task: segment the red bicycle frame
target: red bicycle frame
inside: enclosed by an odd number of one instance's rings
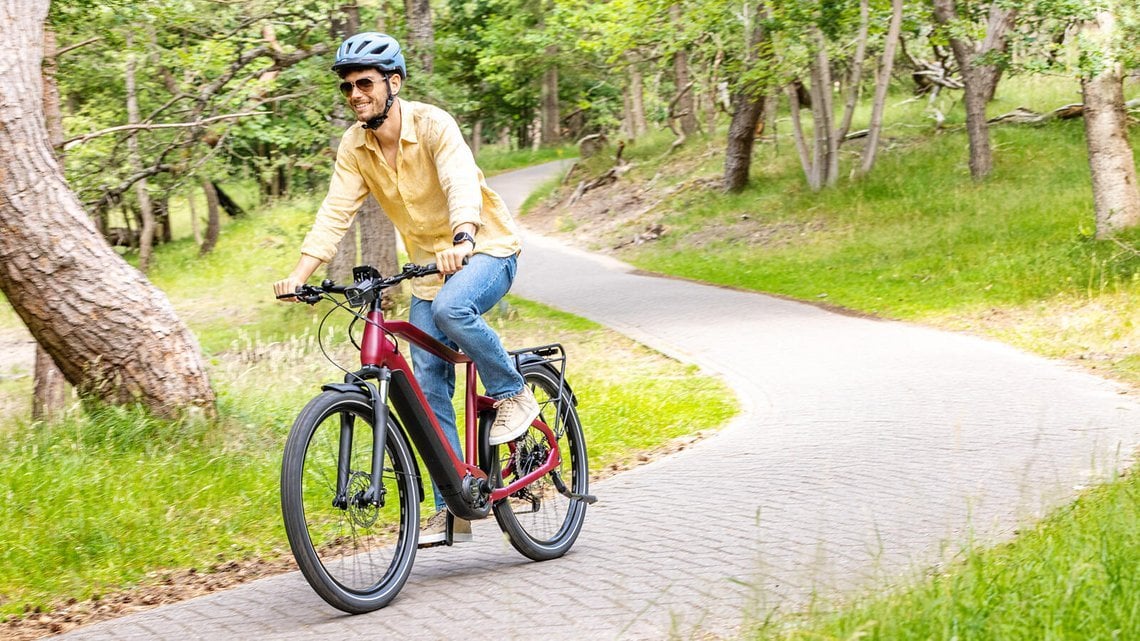
[[[373,467],[379,467],[387,423],[387,400],[391,401],[405,431],[414,444],[452,514],[465,519],[483,518],[488,514],[491,504],[509,496],[551,471],[561,463],[561,456],[554,431],[539,418],[532,425],[544,434],[550,449],[543,464],[504,487],[492,488],[488,474],[494,461],[482,461],[485,467],[480,467],[477,418],[486,430],[493,417],[494,400],[476,392],[477,366],[467,355],[449,348],[409,322],[386,320],[380,307],[380,296],[376,296],[370,307],[361,343],[361,370],[347,375],[344,382],[358,388],[365,379],[375,379],[380,384],[373,391],[377,412],[375,423],[377,433]],[[397,336],[455,365],[464,364],[466,373],[464,424],[466,429],[465,456],[462,461],[451,447],[406,359],[398,350]],[[515,442],[507,444],[514,460]],[[373,479],[380,479],[379,470],[374,470]]]

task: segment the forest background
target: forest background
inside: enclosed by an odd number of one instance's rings
[[[243,357],[262,353],[256,338],[223,330],[194,337],[171,302],[181,273],[212,262],[210,276],[241,266],[215,257],[226,241],[262,243],[241,218],[271,211],[280,232],[270,242],[282,255],[326,183],[336,142],[348,121],[328,64],[336,44],[351,32],[376,29],[398,36],[409,54],[408,97],[445,106],[457,119],[484,168],[572,154],[587,156],[560,199],[574,203],[617,183],[684,187],[684,203],[729,203],[686,221],[657,210],[641,242],[670,227],[667,239],[631,256],[661,271],[811,298],[787,281],[822,282],[800,263],[741,282],[752,261],[770,256],[753,244],[730,248],[734,274],[714,272],[702,250],[723,254],[724,245],[686,246],[689,264],[669,260],[678,241],[764,207],[774,226],[787,229],[767,195],[776,187],[794,196],[797,213],[857,206],[871,191],[908,187],[885,181],[884,171],[908,175],[910,190],[927,186],[921,208],[943,214],[947,203],[1018,199],[1027,182],[1011,168],[1063,149],[1065,171],[1080,192],[1067,202],[1062,258],[1080,273],[1000,302],[1021,305],[1070,292],[1131,298],[1138,270],[1135,242],[1140,206],[1130,135],[1140,23],[1136,2],[1016,2],[892,1],[792,2],[516,0],[279,3],[262,0],[154,2],[4,2],[2,137],[5,173],[0,178],[0,290],[38,343],[29,426],[84,424],[78,443],[130,449],[165,427],[99,407],[143,405],[145,414],[180,420],[186,440],[213,442],[203,426],[245,415],[217,361],[233,340],[249,341]],[[334,275],[357,261],[395,265],[393,232],[373,208],[344,243]],[[922,316],[941,303],[909,308],[858,293],[898,284],[879,272],[845,294],[830,286],[828,302],[898,317]],[[90,596],[82,577],[68,588],[34,592],[0,587],[12,612],[62,593]],[[1014,92],[1043,85],[1058,104],[1018,110]],[[832,245],[835,235],[809,218],[794,223],[795,234]],[[41,430],[12,453],[59,446],[59,432]],[[275,315],[264,322],[268,341],[305,323]],[[1126,305],[1111,323],[1117,335],[1131,336],[1136,310]],[[1001,284],[967,303],[971,317],[1001,294]],[[907,150],[926,142],[931,162],[907,165]],[[66,418],[75,397],[86,399],[89,419]],[[1126,379],[1138,360],[1130,352],[1113,363]],[[131,422],[137,429],[124,441],[107,425]],[[79,567],[109,544],[105,541],[69,561]],[[136,568],[103,584],[128,583],[147,570]],[[915,300],[911,273],[904,294],[889,292],[890,300]],[[705,180],[692,183],[675,176],[696,166]],[[824,265],[819,272],[833,277],[851,266]],[[261,413],[285,416],[290,408],[276,406]],[[882,235],[883,245],[903,246],[901,239]],[[97,542],[108,535],[79,526]],[[994,136],[995,126],[1021,132]]]

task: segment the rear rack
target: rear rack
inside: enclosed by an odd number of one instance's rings
[[[568,401],[572,406],[577,406],[577,399],[566,383],[565,378],[566,354],[561,344],[555,343],[535,347],[531,347],[514,350],[508,352],[513,359],[516,369],[521,373],[523,364],[537,359],[546,363],[557,373],[558,387],[557,409],[554,424],[550,426],[557,436],[562,436],[561,422],[565,411],[563,404]],[[533,354],[532,358],[526,357]]]

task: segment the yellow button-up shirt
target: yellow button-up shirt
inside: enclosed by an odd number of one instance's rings
[[[327,263],[336,254],[337,245],[370,192],[375,197],[402,237],[411,261],[420,264],[434,262],[436,253],[451,247],[455,228],[465,222],[477,225],[477,252],[502,257],[518,253],[521,247],[517,225],[499,195],[489,188],[454,119],[442,109],[423,103],[400,100],[401,129],[395,169],[388,164],[375,137],[357,123],[348,129],[341,140],[328,193],[317,213],[313,226],[302,243],[301,252]],[[432,300],[442,283],[439,278],[433,276],[413,280],[412,293],[422,299]]]

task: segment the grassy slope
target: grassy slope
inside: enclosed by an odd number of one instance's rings
[[[165,569],[208,568],[232,559],[286,555],[277,497],[277,478],[284,437],[295,414],[323,381],[339,379],[336,369],[321,357],[315,341],[321,314],[303,305],[280,304],[271,299],[271,283],[292,266],[300,240],[311,220],[314,202],[287,202],[228,224],[216,252],[200,259],[192,242],[182,241],[160,248],[150,277],[169,294],[179,312],[197,334],[207,356],[223,416],[217,423],[189,420],[177,423],[156,422],[136,411],[110,409],[48,425],[7,423],[0,447],[0,592],[0,618],[68,598],[83,599],[141,581],[159,581]],[[514,299],[490,317],[510,346],[562,341],[569,352],[569,375],[581,402],[580,411],[589,441],[593,471],[630,466],[648,451],[665,446],[675,437],[719,426],[736,411],[726,387],[688,367],[678,373],[675,363],[594,324],[532,303]],[[322,333],[338,361],[351,367],[352,355],[344,345],[346,320],[333,320]]]
[[[757,148],[751,187],[732,197],[716,191],[714,182],[722,170],[718,139],[662,163],[661,140],[626,149],[636,166],[626,182],[654,187],[641,194],[639,205],[660,201],[645,214],[594,240],[596,249],[611,247],[657,222],[668,229],[662,240],[622,249],[618,255],[640,267],[711,282],[823,302],[879,315],[985,333],[1048,356],[1078,360],[1137,387],[1140,379],[1140,230],[1124,233],[1113,241],[1096,241],[1082,122],[993,128],[996,173],[981,185],[970,180],[966,166],[966,140],[959,112],[949,112],[949,131],[934,134],[914,104],[892,110],[887,147],[872,175],[858,182],[845,179],[859,148],[848,146],[840,186],[814,195],[806,187],[789,138]],[[830,639],[947,639],[1140,638],[1140,555],[1135,553],[1140,535],[1140,479],[1135,474],[1095,489],[1010,543],[991,550],[966,548],[958,564],[887,594],[869,594],[833,612],[834,604],[822,602],[802,616],[776,618],[754,631],[757,638]],[[1072,84],[1008,82],[990,113],[1003,113],[1020,104],[1042,111],[1073,101]],[[554,226],[568,232],[586,223],[564,210]],[[1133,148],[1140,148],[1140,131],[1133,129]]]

